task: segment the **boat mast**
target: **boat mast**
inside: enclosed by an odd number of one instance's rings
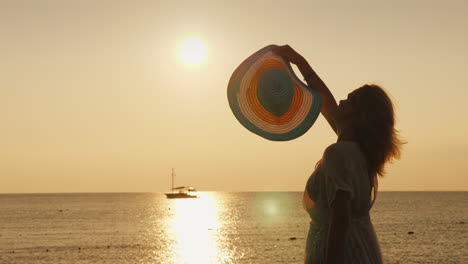
[[[172,193],[174,190],[174,179],[175,173],[174,172],[174,168],[172,168]]]

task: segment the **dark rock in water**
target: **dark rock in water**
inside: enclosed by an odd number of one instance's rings
[[[277,238],[277,242],[278,241],[281,239]]]
[[[295,237],[290,237],[289,239],[290,241],[298,239]]]
[[[81,247],[78,247],[78,250],[81,250]]]
[[[414,234],[414,232],[413,231],[409,231],[408,234]]]
[[[461,221],[460,220],[459,224],[465,224],[465,222]]]
[[[110,248],[109,244],[108,246],[107,244],[107,248]]]
[[[46,252],[49,252],[48,248],[47,250],[46,248]]]

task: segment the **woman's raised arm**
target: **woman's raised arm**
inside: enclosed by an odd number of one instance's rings
[[[321,95],[322,99],[322,105],[321,112],[330,125],[333,130],[337,133],[337,130],[334,118],[337,108],[337,104],[335,99],[331,92],[326,85],[321,79],[315,72],[309,64],[305,58],[298,53],[288,45],[284,45],[273,49],[273,52],[282,57],[286,60],[296,65],[299,69],[304,78],[308,85],[314,89]]]

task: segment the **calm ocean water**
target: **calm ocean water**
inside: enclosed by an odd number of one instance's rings
[[[301,206],[301,193],[234,193],[212,192],[199,194],[203,197],[196,199],[167,200],[162,193],[69,194],[22,194],[0,195],[0,263],[195,263],[199,264],[218,263],[303,263],[305,240],[310,219]],[[380,192],[371,214],[386,263],[468,263],[468,192]]]

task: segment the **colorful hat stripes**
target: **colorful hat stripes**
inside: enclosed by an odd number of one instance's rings
[[[270,45],[256,52],[239,65],[230,78],[227,94],[230,106],[235,116],[242,125],[252,132],[267,139],[275,141],[285,141],[294,139],[302,135],[310,129],[320,113],[321,97],[317,92],[304,84],[294,73],[289,63],[271,51],[277,45]]]

